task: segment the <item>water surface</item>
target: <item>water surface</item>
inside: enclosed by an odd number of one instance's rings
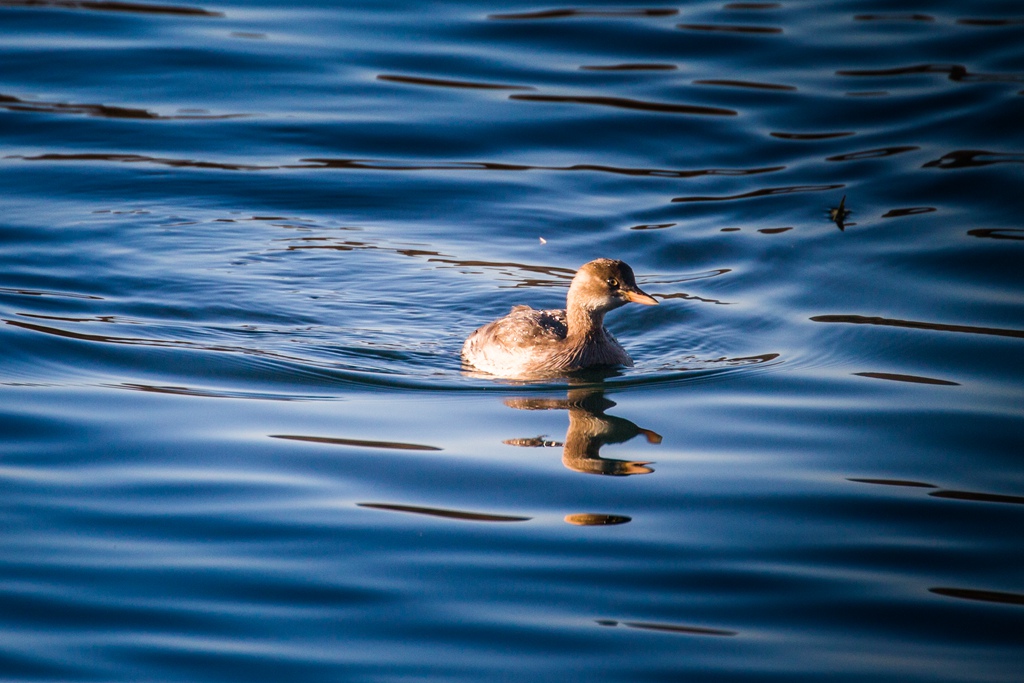
[[[511,681],[809,680],[1020,681],[1024,627],[1024,372],[1024,204],[1024,11],[1013,2],[831,2],[535,5],[523,2],[171,3],[0,0],[0,184],[0,517],[0,678],[13,681]],[[465,335],[517,304],[560,307],[574,269],[599,255],[626,260],[661,306],[621,308],[607,322],[637,364],[616,372],[524,384],[465,373],[458,356]]]

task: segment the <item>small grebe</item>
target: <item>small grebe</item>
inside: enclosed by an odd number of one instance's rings
[[[632,366],[632,359],[604,326],[603,320],[606,313],[629,302],[655,306],[658,302],[638,288],[631,267],[622,261],[601,258],[587,263],[578,270],[569,287],[566,310],[535,310],[526,305],[515,306],[508,315],[478,329],[464,342],[462,357],[475,368],[497,376],[513,377],[556,375],[588,368],[614,366]]]

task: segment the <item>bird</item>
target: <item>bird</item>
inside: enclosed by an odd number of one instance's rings
[[[562,375],[591,368],[632,366],[634,361],[604,325],[605,314],[630,302],[646,305],[657,305],[657,301],[638,287],[631,267],[622,261],[600,258],[582,265],[574,276],[568,291],[565,309],[537,310],[525,305],[514,306],[508,315],[478,328],[464,342],[461,355],[466,364],[480,371],[502,378],[533,378]]]

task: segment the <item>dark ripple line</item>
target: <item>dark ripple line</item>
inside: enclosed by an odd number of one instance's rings
[[[223,13],[190,6],[178,6],[156,5],[111,1],[69,0],[0,0],[0,6],[21,7],[53,7],[63,9],[81,9],[97,11],[109,11],[135,13],[219,17],[224,17]]]
[[[15,320],[3,319],[3,323],[27,330],[80,341],[96,342],[135,346],[194,350],[240,354],[294,364],[303,375],[318,379],[371,388],[377,388],[448,391],[466,388],[472,390],[478,389],[458,385],[438,386],[436,379],[389,375],[352,370],[341,370],[331,366],[320,366],[310,359],[291,356],[285,354],[259,349],[221,345],[205,345],[183,340],[164,340],[135,337],[118,337],[80,333],[53,327],[34,324]],[[125,388],[139,390],[130,386]]]
[[[976,502],[1024,505],[1024,496],[1019,496],[978,492],[951,490],[940,490],[929,493],[928,495],[937,498]]]
[[[894,373],[874,372],[857,372],[853,375],[869,378],[920,384],[948,386],[960,386],[960,384],[952,381],[914,375]]]
[[[827,157],[825,161],[837,162],[854,161],[859,160],[881,158],[907,152],[919,150],[920,146],[905,145],[903,146],[895,146],[854,152]]]
[[[647,70],[656,71],[666,71],[677,70],[677,66],[672,64],[658,63],[623,63],[625,64],[605,65],[586,65],[578,67],[580,70],[597,71],[643,71]]]
[[[886,76],[896,76],[926,73],[946,73],[951,75],[956,74],[961,76],[967,73],[966,67],[962,65],[946,65],[923,64],[901,67],[894,67],[883,69],[838,70],[835,74],[845,76],[869,77]]]
[[[983,229],[973,229],[968,231],[967,234],[974,237],[996,239],[1024,241],[1024,229],[1004,228],[985,228]],[[1019,235],[1003,234],[1005,233],[1020,233]]]
[[[446,79],[382,74],[377,76],[377,80],[400,83],[426,86],[471,89],[496,90],[536,90],[531,86],[511,85]]]
[[[653,17],[674,16],[678,14],[678,10],[671,8],[634,9],[609,10],[565,8],[531,12],[496,14],[488,15],[487,19],[496,20],[538,20],[557,19],[577,17]]]
[[[948,587],[935,587],[927,589],[932,593],[943,596],[967,600],[1014,605],[1024,605],[1024,594],[1008,592]]]
[[[997,19],[975,18],[964,18],[956,20],[956,24],[981,27],[1003,27],[1024,24],[1024,18],[1012,18]]]
[[[133,321],[120,319],[116,316],[110,315],[83,317],[74,317],[51,315],[28,313],[19,313],[25,317],[49,320],[54,320],[66,322],[96,322],[120,324],[140,324]]]
[[[937,211],[936,207],[906,207],[908,208],[893,209],[882,215],[881,218],[891,218],[925,214]]]
[[[1024,163],[1024,153],[999,153],[980,150],[958,150],[946,154],[938,159],[925,163],[921,168],[938,168],[944,170],[966,168],[974,168],[1005,163]]]
[[[107,383],[99,385],[105,387],[147,393],[170,395],[215,398],[245,399],[256,400],[283,401],[310,400],[319,397],[311,396],[282,395],[263,392],[254,392],[200,389],[185,386],[167,385],[150,385],[139,383],[127,383],[113,384]]]
[[[719,305],[733,305],[734,302],[727,302],[714,299],[701,297],[696,295],[692,295],[684,292],[672,293],[664,294],[666,293],[654,292],[662,299],[679,299],[697,301]]]
[[[620,624],[631,628],[692,635],[731,636],[739,635],[737,631],[722,629],[674,624],[650,622],[621,622],[609,619],[600,619],[595,622],[602,626],[613,627]]]
[[[237,171],[292,170],[325,168],[345,170],[425,171],[516,171],[600,172],[623,175],[674,178],[689,178],[707,176],[747,176],[786,170],[784,166],[743,169],[707,169],[685,170],[632,168],[590,164],[577,164],[569,166],[550,166],[493,162],[447,161],[428,163],[403,163],[385,160],[333,158],[302,158],[299,164],[273,165],[253,165],[155,157],[133,154],[107,153],[78,153],[72,154],[48,153],[35,156],[10,155],[2,158],[29,161],[103,161],[119,163],[150,163],[175,167]]]
[[[763,90],[786,91],[796,91],[797,87],[787,85],[724,79],[704,79],[692,81],[694,84],[757,89]]]
[[[409,443],[328,437],[296,435],[270,434],[269,438],[322,444],[385,449],[421,451],[442,451],[442,448],[426,445]]]
[[[0,287],[0,293],[21,295],[30,296],[48,296],[97,300],[104,300],[103,297],[93,295],[43,290],[33,290],[17,288]]]
[[[602,96],[581,96],[535,95],[517,94],[510,95],[508,99],[541,102],[585,104],[662,113],[719,116],[735,116],[739,113],[735,110],[713,107],[653,102],[625,98]]]
[[[862,14],[860,15],[855,15],[854,19],[858,21],[908,21],[935,22],[935,17],[923,14]]]
[[[909,480],[869,478],[848,478],[847,480],[853,482],[890,486],[937,489],[937,485]]]
[[[842,184],[833,184],[831,185],[809,186],[798,186],[771,188],[766,188],[737,195],[719,196],[710,196],[678,197],[671,200],[672,203],[694,202],[727,201],[800,192],[813,192],[826,191],[846,187]]]
[[[937,498],[962,501],[1005,504],[1024,505],[1024,496],[944,489],[928,483],[912,481],[868,478],[848,478],[847,480],[852,482],[891,486],[936,489],[931,491],[926,495]]]
[[[248,354],[292,362],[309,363],[308,360],[279,353],[258,349],[220,345],[206,345],[184,340],[166,340],[138,337],[123,337],[82,333],[49,326],[41,325],[9,319],[2,319],[0,322],[23,329],[31,331],[79,341],[95,342],[144,347],[189,349],[207,351]]]
[[[204,115],[197,114],[165,115],[157,114],[144,109],[140,109],[89,103],[69,103],[26,100],[10,95],[0,94],[0,108],[17,112],[82,114],[90,116],[117,119],[148,120],[219,120],[246,117],[246,114]]]
[[[880,77],[909,75],[933,73],[945,73],[950,80],[956,82],[1019,82],[1024,81],[1024,75],[1016,74],[982,74],[969,72],[966,66],[958,64],[921,64],[902,67],[896,67],[884,69],[846,70],[836,71],[836,75],[860,77]]]
[[[500,515],[438,508],[382,503],[356,503],[358,507],[425,515],[467,521],[502,522],[516,522],[529,521],[531,517]]]
[[[50,153],[31,157],[23,156],[9,156],[5,158],[29,161],[105,161],[121,163],[150,163],[175,167],[185,167],[207,169],[242,171],[269,170],[282,168],[277,166],[262,166],[201,161],[182,159],[152,157],[134,154],[92,153],[82,153],[70,154]]]
[[[644,279],[644,285],[675,284],[713,278],[733,272],[732,268],[715,268],[685,276],[668,279],[660,279],[661,276],[652,276]],[[658,279],[652,279],[656,277],[660,278]]]
[[[783,29],[778,27],[756,26],[746,26],[722,24],[678,24],[677,28],[685,30],[708,32],[721,32],[747,34],[783,34]]]
[[[771,132],[769,136],[781,139],[793,140],[809,141],[838,138],[851,136],[857,134],[854,132],[847,131],[843,132],[809,133],[799,133]]]
[[[917,329],[998,336],[1017,338],[1024,338],[1024,330],[984,327],[950,324],[916,321],[857,315],[820,315],[809,318],[814,322],[833,323],[862,324],[899,327],[913,329]]]
[[[678,223],[663,223],[661,224],[642,224],[630,227],[629,230],[654,230],[663,229],[673,227]]]
[[[482,267],[503,268],[507,267],[526,271],[546,274],[563,279],[567,279],[571,280],[576,271],[570,268],[557,267],[553,266],[541,266],[512,262],[496,262],[476,260],[442,259],[444,258],[429,258],[427,262],[438,262],[465,267]]]
[[[685,178],[705,176],[743,176],[774,172],[785,170],[785,166],[778,166],[748,169],[709,169],[687,170],[653,169],[619,167],[594,164],[576,164],[569,166],[552,166],[487,162],[452,161],[423,164],[390,162],[381,160],[359,159],[303,158],[302,162],[317,165],[301,166],[287,166],[283,168],[318,168],[412,171],[468,171],[478,170],[485,171],[551,171],[572,172],[587,171],[636,176],[647,176],[673,178]]]

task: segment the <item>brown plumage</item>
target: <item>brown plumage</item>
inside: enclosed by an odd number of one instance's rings
[[[658,302],[638,288],[632,269],[621,260],[597,259],[582,266],[573,279],[568,292],[566,310],[535,310],[526,305],[515,306],[509,314],[476,330],[464,343],[462,355],[466,362],[479,370],[502,377],[534,377],[556,375],[594,367],[632,366],[632,360],[603,324],[604,314],[629,302],[654,305]]]

